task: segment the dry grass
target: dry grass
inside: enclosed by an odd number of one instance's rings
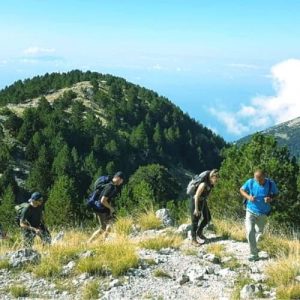
[[[298,255],[291,255],[287,257],[283,257],[279,258],[268,266],[265,271],[268,279],[268,283],[272,286],[276,287],[277,295],[278,299],[300,299],[300,284],[296,282],[295,277],[300,274],[300,260]]]
[[[223,220],[216,219],[214,222],[215,230],[217,234],[222,236],[226,238],[230,238],[237,241],[246,241],[246,237],[245,226],[243,222],[239,222],[230,220]]]
[[[87,272],[93,274],[102,274],[107,272],[108,270],[112,272],[113,275],[118,276],[124,274],[129,268],[133,268],[138,266],[139,261],[138,257],[136,253],[136,248],[129,240],[125,238],[120,237],[113,241],[106,242],[97,248],[94,248],[95,254],[93,257],[84,258],[79,260],[77,267],[77,272]]]
[[[130,234],[132,231],[134,223],[131,217],[124,217],[122,218],[118,218],[114,225],[114,230],[117,234],[125,236],[131,235]]]
[[[286,286],[282,286],[277,289],[277,299],[294,300],[299,300],[300,298],[300,285],[299,283],[297,284],[290,284]]]
[[[140,241],[139,246],[146,249],[156,250],[157,251],[164,248],[171,248],[178,249],[180,246],[182,242],[182,238],[176,235],[170,236],[161,236],[163,235],[147,239]]]
[[[172,278],[170,274],[165,271],[161,269],[157,269],[155,270],[154,270],[153,274],[155,277],[164,278]]]
[[[267,234],[264,234],[261,240],[258,245],[260,249],[264,250],[274,257],[277,256],[277,257],[293,255],[300,255],[300,242],[297,240],[293,240],[289,239],[285,236],[276,235],[269,233],[265,233]]]
[[[10,267],[9,262],[6,258],[5,260],[0,260],[0,270],[3,269],[9,269]]]
[[[221,259],[221,257],[225,255],[225,246],[223,244],[219,244],[215,243],[217,244],[209,244],[206,248],[207,252],[214,254],[217,258]]]
[[[138,215],[137,222],[138,224],[141,228],[143,230],[158,229],[162,227],[162,222],[156,216],[154,211],[150,211],[146,213],[142,213]]]
[[[300,262],[299,257],[292,256],[288,256],[290,257],[281,258],[272,263],[266,268],[265,272],[268,277],[268,280],[271,285],[276,286],[285,286],[289,284],[294,282],[296,276],[300,274]]]
[[[82,294],[82,298],[83,300],[87,300],[98,299],[99,297],[99,282],[95,280],[94,281],[88,282],[83,289]]]
[[[18,298],[28,297],[29,296],[29,292],[24,285],[12,285],[11,287],[10,285],[9,291],[13,297]]]

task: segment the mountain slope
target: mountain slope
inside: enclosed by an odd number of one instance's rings
[[[269,128],[261,132],[262,133],[268,135],[274,136],[278,142],[280,146],[287,146],[292,155],[298,158],[300,158],[300,117],[294,119],[280,124]],[[249,135],[237,141],[237,144],[241,144],[246,142],[250,140],[251,136],[252,135]]]
[[[74,205],[74,211],[78,210],[78,203],[82,200],[95,177],[101,174],[111,174],[121,168],[129,178],[141,165],[158,163],[178,172],[173,172],[179,179],[187,172],[200,172],[201,170],[219,167],[221,160],[220,151],[226,144],[223,139],[191,118],[168,100],[152,91],[113,76],[75,70],[68,73],[52,73],[17,82],[0,91],[0,140],[0,174],[5,174],[0,181],[0,197],[10,185],[15,187],[10,171],[13,167],[14,174],[28,190],[39,190],[46,195],[51,195],[51,191],[59,188]]]

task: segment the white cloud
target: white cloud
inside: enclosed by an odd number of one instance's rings
[[[261,130],[269,126],[287,121],[300,116],[300,59],[290,59],[272,66],[270,75],[273,83],[275,94],[274,96],[258,96],[252,99],[249,105],[242,104],[239,110],[234,112],[230,112],[219,110],[215,108],[210,109],[210,112],[226,125],[228,132],[236,135],[240,135],[250,131]]]
[[[56,50],[53,48],[45,48],[34,46],[23,50],[23,54],[33,56],[44,55],[48,55],[54,53]]]
[[[225,125],[228,132],[235,135],[240,135],[248,131],[248,127],[247,127],[240,122],[235,116],[233,113],[223,111],[212,108],[211,107],[210,111],[212,115],[213,115],[221,122]]]

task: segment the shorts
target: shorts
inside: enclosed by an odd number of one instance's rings
[[[114,218],[110,213],[105,212],[101,213],[102,212],[97,212],[96,215],[98,221],[100,225],[103,230],[106,230],[108,226],[112,224],[114,220]]]

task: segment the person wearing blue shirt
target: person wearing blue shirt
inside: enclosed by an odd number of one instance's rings
[[[246,202],[246,219],[245,221],[247,238],[250,248],[250,254],[249,261],[255,261],[259,259],[258,254],[257,243],[259,239],[263,233],[267,218],[270,213],[271,209],[271,205],[270,204],[278,193],[277,187],[274,181],[268,178],[266,178],[265,171],[261,169],[256,169],[254,173],[254,177],[246,181],[240,190],[241,195],[245,198]]]

